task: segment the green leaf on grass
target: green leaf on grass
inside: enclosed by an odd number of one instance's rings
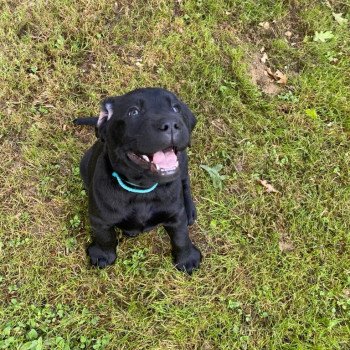
[[[312,109],[306,109],[305,111],[306,115],[315,120],[316,119],[318,119],[318,115],[316,110],[314,108]]]
[[[332,13],[335,20],[339,25],[343,25],[348,23],[348,19],[344,18],[342,14],[343,13],[333,13],[335,12]]]
[[[222,181],[227,178],[227,176],[218,174],[223,167],[223,165],[219,164],[212,167],[210,167],[206,165],[200,165],[203,169],[207,171],[211,178],[213,182],[214,187],[222,189]]]
[[[31,329],[27,334],[27,338],[30,340],[32,340],[37,339],[38,335],[37,331],[35,329]]]
[[[39,339],[27,342],[23,344],[20,348],[20,350],[43,350],[43,341],[41,336]]]
[[[241,303],[239,301],[229,300],[228,303],[228,308],[231,309],[237,309],[241,308]]]
[[[332,320],[329,320],[328,327],[329,330],[331,330],[337,325],[343,321],[342,319],[336,319]]]
[[[318,32],[316,30],[313,40],[316,42],[326,42],[328,40],[332,39],[334,36],[331,31],[324,31]]]

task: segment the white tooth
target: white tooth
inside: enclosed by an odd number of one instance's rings
[[[161,169],[158,164],[154,164],[156,165],[156,169],[159,170]]]
[[[142,155],[142,158],[148,162],[149,162],[149,157],[146,155]]]

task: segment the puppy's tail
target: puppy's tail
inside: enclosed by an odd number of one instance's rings
[[[98,117],[87,117],[85,118],[78,118],[74,120],[73,121],[74,125],[82,125],[95,126],[97,125]]]

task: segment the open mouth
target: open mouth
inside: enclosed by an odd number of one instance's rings
[[[143,168],[151,171],[160,175],[165,176],[170,175],[176,172],[179,166],[177,155],[177,150],[173,147],[166,148],[168,149],[155,152],[154,154],[137,154],[131,151],[127,152],[128,158],[135,163]]]

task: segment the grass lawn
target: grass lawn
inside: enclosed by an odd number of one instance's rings
[[[69,0],[33,1],[5,0],[0,3],[0,291],[0,349],[157,349],[161,350],[196,349],[280,349],[321,350],[350,349],[350,29],[350,5],[348,1],[280,0],[207,0],[147,1]],[[190,152],[190,169],[193,192],[199,217],[190,234],[205,256],[201,268],[190,277],[175,270],[171,261],[169,240],[163,229],[120,242],[117,264],[101,271],[90,267],[84,250],[90,238],[87,216],[87,197],[83,190],[78,167],[83,152],[95,139],[92,128],[74,127],[71,121],[78,116],[97,115],[101,98],[147,86],[162,86],[174,92],[191,107],[198,119]],[[215,182],[201,166],[223,166]]]

